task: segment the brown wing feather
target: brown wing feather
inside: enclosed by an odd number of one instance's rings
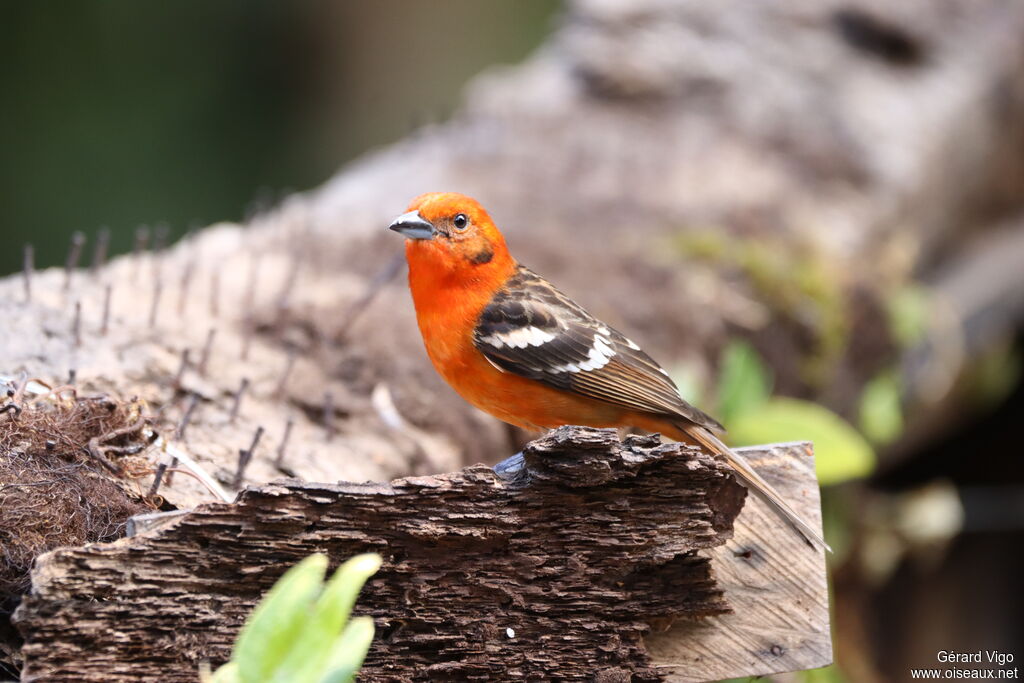
[[[682,399],[674,383],[656,362],[618,331],[596,319],[547,282],[527,269],[521,267],[485,309],[476,325],[475,340],[477,348],[500,369],[544,382],[550,386],[638,411],[684,419],[714,431],[724,431],[718,422]]]

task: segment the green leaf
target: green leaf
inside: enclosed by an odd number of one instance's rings
[[[350,621],[341,638],[337,640],[331,653],[328,666],[328,673],[321,679],[320,683],[347,683],[352,680],[360,668],[371,644],[374,634],[374,626],[372,618],[364,616],[355,618]]]
[[[738,446],[788,441],[813,441],[818,478],[822,486],[867,476],[874,469],[875,455],[871,447],[857,431],[836,414],[817,404],[790,398],[774,398],[760,405],[757,409],[742,413],[728,424],[730,444]]]
[[[700,405],[703,401],[704,388],[701,376],[695,368],[686,363],[679,363],[671,367],[670,372],[670,377],[677,386],[678,392],[682,398],[693,405]]]
[[[755,409],[769,398],[771,387],[771,378],[768,370],[756,351],[750,344],[740,340],[733,340],[728,344],[723,353],[718,385],[718,415],[727,425],[744,413]]]
[[[211,674],[201,671],[200,674],[201,683],[239,683],[238,667],[237,663],[232,661],[225,664],[217,669],[217,671]]]
[[[309,616],[309,611],[316,596],[320,593],[328,562],[327,556],[315,553],[287,571],[275,584],[253,611],[242,630],[234,647],[232,661],[238,665],[239,679],[244,683],[263,683],[268,680],[293,646]]]
[[[335,573],[326,586],[301,630],[301,634],[275,672],[275,680],[283,683],[306,682],[314,683],[322,677],[332,652],[332,647],[341,635],[355,602],[366,580],[379,570],[383,560],[379,554],[367,553],[350,558]]]
[[[900,383],[895,373],[887,372],[877,376],[865,385],[860,398],[859,415],[859,424],[861,432],[871,441],[878,444],[890,443],[898,437],[903,429],[903,420]]]

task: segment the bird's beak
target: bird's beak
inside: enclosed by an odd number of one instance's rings
[[[433,225],[428,221],[421,217],[418,211],[414,210],[401,215],[390,224],[389,229],[397,232],[410,239],[423,240],[429,240],[434,238],[436,231]]]

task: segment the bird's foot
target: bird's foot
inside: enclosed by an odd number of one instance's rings
[[[516,478],[522,474],[525,470],[525,460],[522,450],[496,464],[493,468],[494,472],[501,478],[505,480],[511,480]]]

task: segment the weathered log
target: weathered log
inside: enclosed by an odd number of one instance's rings
[[[356,609],[374,616],[379,631],[363,671],[367,680],[487,679],[694,680],[826,665],[831,660],[823,558],[756,502],[744,502],[745,492],[721,461],[689,446],[636,437],[620,442],[614,430],[563,428],[526,446],[523,469],[511,477],[477,465],[452,474],[395,480],[390,484],[313,484],[289,480],[244,490],[235,504],[209,503],[156,529],[117,542],[57,550],[39,558],[32,592],[18,609],[16,623],[26,638],[23,681],[195,681],[199,661],[225,661],[238,628],[260,594],[289,566],[312,551],[327,552],[334,561],[371,549],[385,556],[384,569],[367,584]],[[811,519],[820,520],[812,458],[806,445],[747,450],[755,465]],[[742,507],[734,539],[723,546]]]

